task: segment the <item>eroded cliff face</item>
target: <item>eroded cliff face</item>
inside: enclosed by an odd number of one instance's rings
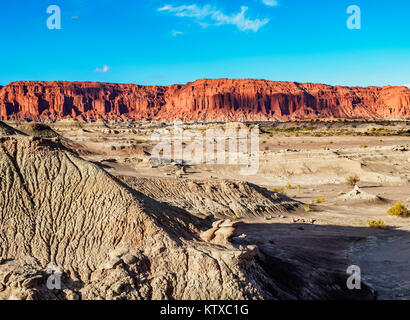
[[[189,120],[245,120],[320,118],[410,118],[410,90],[406,87],[347,87],[316,84],[243,79],[222,79],[210,80],[204,79],[183,85],[161,86],[144,86],[129,84],[117,84],[82,82],[14,82],[0,89],[0,120],[10,119],[14,120],[29,119],[33,120],[75,118],[86,120],[160,120],[165,121],[178,119]]]
[[[374,299],[374,292],[363,283],[363,289],[353,292],[346,287],[346,273],[339,269],[349,263],[344,257],[350,241],[330,235],[317,251],[317,238],[310,249],[299,231],[289,236],[294,228],[280,231],[278,240],[253,244],[253,240],[240,229],[241,221],[202,219],[181,208],[154,199],[133,188],[138,186],[138,181],[130,179],[119,180],[94,163],[86,161],[67,148],[57,139],[44,139],[11,132],[8,136],[0,137],[0,300],[78,300],[248,300],[252,299],[311,300]],[[256,198],[239,214],[247,215],[262,201],[270,210],[263,213],[276,215],[297,207],[297,201],[264,190],[262,194],[253,186],[224,181],[221,186],[220,197],[215,197],[215,204],[227,194],[237,196],[247,192]],[[188,188],[184,182],[178,182],[171,178],[167,181],[150,179],[148,187],[142,189],[156,194],[164,183]],[[51,273],[60,275],[61,288],[50,288]],[[208,192],[193,182],[192,187],[204,198]]]

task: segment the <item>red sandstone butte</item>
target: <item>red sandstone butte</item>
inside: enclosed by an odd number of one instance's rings
[[[166,121],[178,119],[187,120],[277,120],[323,118],[360,118],[403,119],[410,118],[410,90],[406,87],[348,87],[317,84],[244,79],[221,79],[211,80],[204,79],[183,85],[159,86],[145,86],[129,84],[117,84],[86,82],[30,82],[24,81],[14,82],[0,89],[0,120],[57,120],[67,118],[74,118],[86,120],[155,120]]]

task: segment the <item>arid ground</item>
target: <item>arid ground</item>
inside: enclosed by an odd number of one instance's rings
[[[150,140],[155,129],[173,129],[173,123],[145,122],[82,122],[74,120],[62,120],[48,125],[9,121],[2,124],[0,146],[0,299],[339,299],[410,299],[410,218],[389,216],[386,211],[398,202],[410,209],[410,121],[376,121],[324,120],[320,121],[237,123],[240,128],[259,128],[259,169],[255,175],[240,175],[241,164],[180,164],[171,159],[160,164],[153,162],[151,155],[156,142]],[[47,289],[47,267],[51,263],[61,268],[63,289],[55,291]],[[349,290],[346,286],[349,265],[359,265],[363,281],[361,290]],[[226,127],[226,123],[184,123],[184,128],[200,132]],[[369,228],[367,221],[382,219],[385,228]]]

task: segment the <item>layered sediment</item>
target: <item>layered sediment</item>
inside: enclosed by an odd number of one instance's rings
[[[275,120],[330,118],[358,118],[403,119],[410,118],[410,90],[406,87],[349,87],[318,84],[244,79],[204,79],[183,85],[159,86],[145,86],[130,84],[117,84],[86,82],[35,82],[21,81],[12,83],[0,89],[0,120],[59,120],[67,118],[74,118],[84,120],[148,120],[169,121],[180,119],[188,121],[203,120]]]

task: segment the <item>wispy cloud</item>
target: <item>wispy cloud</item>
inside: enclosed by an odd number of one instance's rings
[[[106,65],[104,65],[102,69],[98,68],[95,69],[94,72],[101,73],[106,73],[112,68]]]
[[[275,0],[262,0],[263,3],[268,6],[275,7],[273,6],[278,6],[278,2]]]
[[[179,35],[181,35],[184,33],[182,31],[172,30],[171,33],[173,37],[175,37]]]
[[[199,24],[204,27],[211,25],[217,26],[226,25],[235,25],[240,31],[250,31],[257,32],[262,27],[271,21],[266,18],[261,20],[259,19],[253,19],[249,18],[245,15],[249,8],[243,5],[239,13],[228,15],[219,10],[214,7],[207,5],[201,7],[196,4],[191,5],[182,5],[180,6],[166,5],[158,9],[158,11],[170,13],[178,17],[193,18]]]

